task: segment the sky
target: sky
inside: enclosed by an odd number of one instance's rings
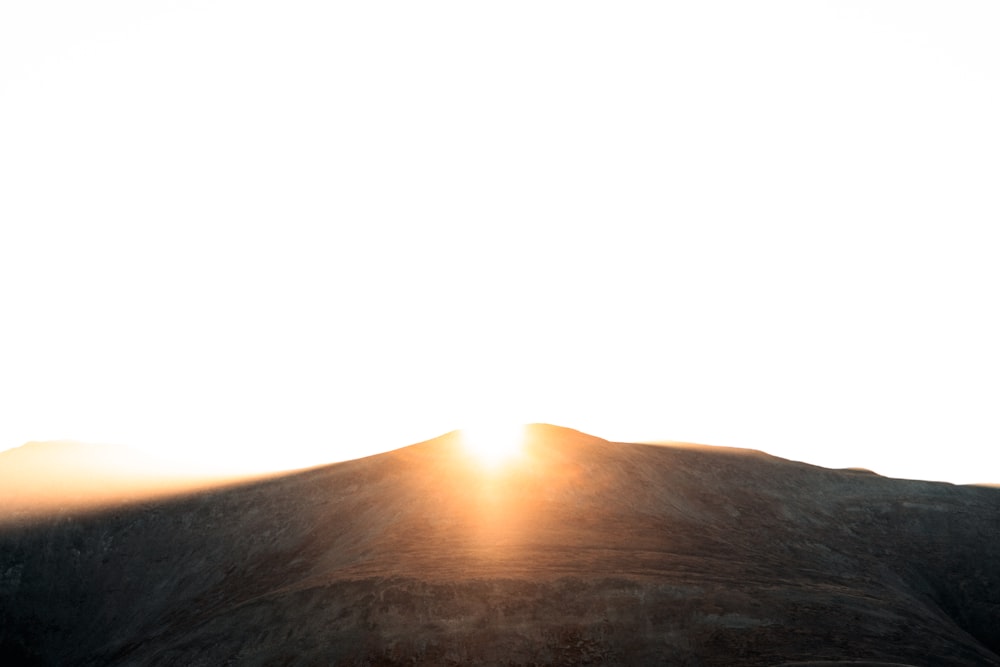
[[[821,466],[864,466],[886,475],[958,482],[1000,482],[1000,266],[997,228],[1000,221],[1000,10],[994,2],[767,1],[763,2],[412,2],[8,0],[0,5],[0,450],[40,439],[125,444],[167,457],[238,468],[285,468],[353,458],[402,446],[474,423],[550,422],[616,440],[676,440],[755,449]]]

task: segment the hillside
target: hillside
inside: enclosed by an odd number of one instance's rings
[[[420,664],[570,665],[581,664],[768,665],[815,664],[1000,665],[1000,490],[888,479],[867,472],[827,470],[751,451],[706,447],[612,443],[568,429],[536,424],[528,430],[524,458],[499,473],[484,470],[468,459],[456,433],[384,454],[246,484],[92,514],[63,512],[47,520],[8,526],[0,535],[0,664],[103,665],[385,665]]]

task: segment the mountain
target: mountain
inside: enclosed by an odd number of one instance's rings
[[[88,514],[65,513],[5,527],[0,534],[0,664],[62,665],[577,665],[581,664],[752,665],[1000,665],[1000,489],[889,479],[863,471],[823,469],[753,451],[696,446],[613,443],[565,428],[536,424],[526,430],[523,458],[492,472],[469,460],[456,433],[379,455],[210,491]]]

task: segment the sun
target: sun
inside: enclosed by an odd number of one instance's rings
[[[480,423],[461,429],[462,442],[467,452],[486,468],[494,469],[514,459],[523,451],[525,424],[495,423]]]

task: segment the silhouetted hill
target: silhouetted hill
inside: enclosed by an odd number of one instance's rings
[[[614,443],[559,427],[536,425],[528,430],[524,459],[493,475],[469,460],[456,433],[380,455],[215,491],[93,515],[57,516],[46,522],[7,528],[0,537],[0,664],[103,665],[439,665],[476,663],[502,665],[649,664],[686,665],[1000,665],[1000,490],[888,479],[872,474],[824,469],[745,450]]]

